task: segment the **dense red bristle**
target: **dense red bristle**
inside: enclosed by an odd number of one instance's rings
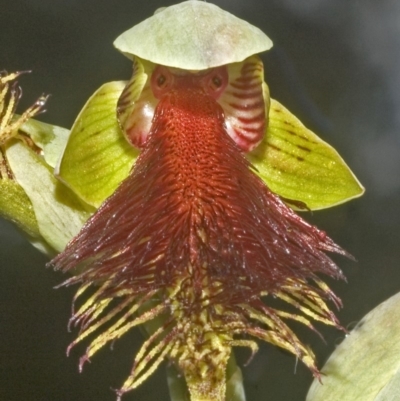
[[[61,254],[51,262],[55,267],[64,271],[69,271],[84,265],[85,269],[83,273],[70,279],[67,283],[113,281],[115,294],[124,288],[140,295],[151,290],[172,287],[184,278],[183,287],[191,287],[194,295],[192,308],[204,289],[209,289],[216,283],[221,283],[217,290],[207,291],[213,303],[240,304],[259,297],[262,291],[274,294],[288,278],[305,280],[314,278],[316,273],[322,273],[335,277],[342,277],[341,272],[324,251],[344,253],[326,234],[308,224],[289,208],[251,171],[251,167],[243,154],[225,131],[223,111],[215,101],[198,88],[181,86],[163,97],[157,107],[149,137],[130,175],[100,208]]]

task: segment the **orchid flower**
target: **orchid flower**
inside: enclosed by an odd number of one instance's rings
[[[164,360],[169,360],[185,378],[192,401],[223,401],[226,397],[226,370],[233,347],[248,347],[253,355],[258,349],[257,340],[265,341],[291,352],[318,377],[319,373],[313,353],[290,328],[288,321],[297,321],[314,330],[313,320],[341,328],[327,301],[340,308],[341,301],[320,278],[319,273],[342,280],[343,274],[326,252],[350,256],[323,232],[305,221],[293,209],[316,210],[339,204],[361,195],[364,189],[335,150],[319,138],[278,102],[270,98],[259,53],[271,49],[272,41],[258,29],[209,3],[188,1],[157,11],[154,15],[121,35],[114,45],[133,61],[133,76],[128,82],[106,83],[90,98],[75,122],[58,163],[44,161],[56,169],[52,184],[60,186],[69,199],[69,215],[55,208],[51,216],[61,216],[66,228],[64,237],[47,230],[55,224],[45,224],[41,234],[56,251],[62,251],[49,263],[57,269],[71,274],[63,285],[81,284],[75,298],[71,325],[81,327],[78,336],[71,346],[89,339],[88,347],[80,362],[80,369],[101,348],[119,338],[134,327],[144,325],[149,334],[135,358],[131,372],[117,393],[119,398],[145,381]],[[35,204],[30,186],[17,180],[32,203],[36,218],[40,214],[40,200]],[[291,311],[270,306],[269,299],[283,300]],[[21,158],[10,167],[13,174],[26,162]],[[65,236],[71,240],[65,248]]]

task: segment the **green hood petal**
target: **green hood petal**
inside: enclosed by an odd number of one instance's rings
[[[189,70],[202,70],[230,63],[239,62],[250,56],[267,50],[272,47],[272,41],[259,29],[210,3],[190,0],[185,2],[161,9],[152,16],[120,35],[114,42],[115,47],[131,59],[136,56],[157,64]]]

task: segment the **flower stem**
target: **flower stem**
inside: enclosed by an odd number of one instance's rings
[[[245,393],[243,383],[243,379],[241,369],[237,366],[235,357],[232,352],[227,366],[226,379],[226,401],[246,401]],[[167,380],[169,389],[170,399],[172,401],[216,401],[213,399],[208,398],[206,399],[191,399],[184,377],[176,368],[172,363],[167,365]]]

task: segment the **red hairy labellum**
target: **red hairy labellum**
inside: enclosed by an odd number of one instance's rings
[[[224,113],[220,106],[200,88],[186,88],[188,78],[181,78],[177,88],[167,93],[158,105],[151,132],[144,148],[132,172],[112,197],[106,201],[84,227],[81,232],[53,262],[65,272],[85,263],[87,271],[69,281],[74,282],[88,279],[100,282],[112,275],[116,293],[127,287],[136,289],[138,293],[171,286],[181,277],[186,275],[196,294],[200,294],[206,282],[221,282],[220,290],[213,294],[215,302],[245,302],[265,291],[272,294],[289,277],[303,278],[321,272],[337,277],[342,276],[335,265],[322,251],[342,252],[324,233],[309,225],[284,204],[251,170],[250,165],[224,129]]]
[[[143,91],[150,91],[155,111],[148,134],[142,135],[134,126],[128,112],[139,115],[139,109],[123,103],[130,89],[121,96],[119,112],[127,126],[127,136],[132,143],[140,144],[142,150],[130,174],[111,197],[107,199],[60,255],[51,262],[57,270],[79,272],[64,284],[82,283],[79,296],[93,283],[99,288],[73,316],[70,322],[81,325],[81,333],[73,345],[118,316],[117,322],[91,343],[81,364],[105,344],[117,338],[132,327],[162,315],[165,323],[144,344],[136,359],[131,375],[118,394],[122,394],[140,384],[166,356],[174,360],[185,375],[202,384],[205,376],[210,377],[222,366],[222,377],[232,345],[249,346],[254,353],[257,346],[249,335],[275,344],[295,354],[318,376],[312,352],[302,344],[282,319],[294,319],[312,328],[309,317],[339,327],[334,315],[325,304],[324,299],[330,299],[339,307],[340,301],[316,275],[320,273],[343,279],[342,273],[325,252],[346,253],[324,233],[311,225],[297,215],[255,175],[243,152],[256,144],[261,131],[265,126],[265,116],[261,112],[258,78],[247,78],[260,70],[256,60],[236,67],[240,72],[233,81],[229,80],[226,67],[220,67],[201,74],[181,73],[159,66],[153,70],[151,78],[144,83]],[[269,294],[292,305],[306,316],[291,314],[267,306],[261,299]],[[158,301],[153,309],[140,315],[140,309],[151,298]],[[190,351],[193,347],[203,356],[201,361]],[[208,385],[211,390],[216,384],[210,379]],[[232,109],[241,111],[234,118]],[[247,107],[239,107],[243,98]]]

